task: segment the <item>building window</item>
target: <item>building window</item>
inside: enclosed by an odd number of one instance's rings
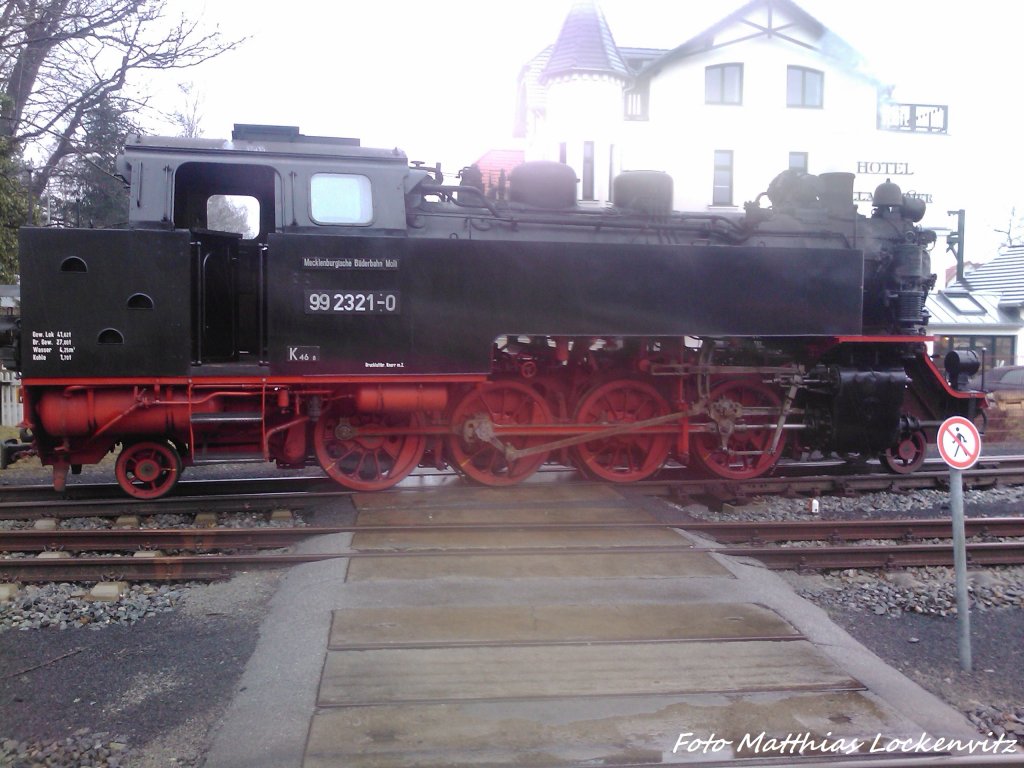
[[[951,304],[958,314],[963,315],[982,315],[986,314],[986,310],[974,297],[967,293],[957,293],[948,291],[944,291],[939,294],[946,301]]]
[[[609,199],[612,193],[615,175],[616,157],[616,149],[615,145],[610,145],[609,150],[609,165],[608,188],[607,186],[608,194]]]
[[[733,150],[715,150],[714,155],[714,172],[712,205],[719,206],[731,206],[733,202]]]
[[[559,145],[559,162],[563,164],[567,164],[567,143],[562,141]]]
[[[742,104],[743,64],[735,63],[707,66],[705,72],[705,104],[711,104],[738,105]]]
[[[625,92],[625,119],[643,121],[648,120],[649,82],[645,82],[630,89]]]
[[[808,152],[789,152],[789,158],[788,169],[799,171],[806,173],[808,172]]]
[[[594,142],[589,141],[584,142],[582,184],[582,196],[583,200],[594,200],[595,170],[595,161]]]
[[[823,72],[798,66],[789,66],[787,72],[787,106],[801,108],[821,108],[823,104]]]

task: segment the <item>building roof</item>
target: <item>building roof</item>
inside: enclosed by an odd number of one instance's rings
[[[990,261],[978,267],[965,275],[964,284],[954,283],[952,287],[966,288],[972,292],[987,291],[999,293],[1001,307],[1024,307],[1024,247],[1013,247],[1005,250]]]
[[[943,285],[947,287],[952,287],[956,283],[957,267],[955,264],[945,268],[945,279]],[[982,264],[980,263],[967,261],[964,266],[965,273],[975,270]]]
[[[516,108],[513,130],[513,137],[522,138],[527,135],[527,128],[531,118],[536,115],[542,115],[546,109],[546,90],[541,83],[541,78],[549,60],[553,49],[553,45],[549,45],[524,65],[519,75],[519,91],[517,95]]]
[[[1017,313],[1000,307],[1000,298],[998,292],[969,292],[960,287],[932,293],[927,299],[926,308],[930,314],[929,329],[936,332],[947,332],[951,330],[966,331],[999,331],[1016,332],[1023,325]]]
[[[621,46],[617,47],[622,58],[631,72],[635,73],[640,71],[651,62],[663,56],[669,52],[669,49],[628,47]]]
[[[639,74],[642,79],[655,75],[668,65],[685,58],[718,48],[762,37],[778,39],[803,48],[813,50],[855,72],[864,74],[865,61],[855,50],[792,0],[752,0],[707,29],[648,64]],[[727,36],[728,31],[739,28],[738,36]],[[814,40],[814,45],[807,42],[807,35]]]
[[[624,79],[629,77],[629,71],[619,52],[604,16],[596,0],[575,0],[563,25],[542,75],[545,80],[563,75],[587,73],[613,75]]]
[[[525,151],[517,149],[490,150],[482,156],[474,163],[480,170],[484,184],[484,191],[487,192],[498,185],[501,177],[501,172],[504,171],[506,179],[511,170],[524,162],[525,158]]]

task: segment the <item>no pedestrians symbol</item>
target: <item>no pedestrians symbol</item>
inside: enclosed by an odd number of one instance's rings
[[[976,426],[969,420],[960,416],[954,416],[943,422],[938,431],[937,440],[937,446],[942,458],[952,469],[965,470],[973,466],[979,459],[981,452],[981,438]]]

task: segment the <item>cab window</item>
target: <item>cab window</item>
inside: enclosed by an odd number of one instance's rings
[[[247,240],[256,238],[260,231],[260,207],[259,202],[255,197],[244,195],[212,195],[207,201],[207,225],[208,229],[237,233]]]
[[[339,224],[352,225],[367,225],[373,220],[373,211],[370,180],[364,175],[320,173],[312,176],[310,196],[312,220],[318,224],[335,225]]]

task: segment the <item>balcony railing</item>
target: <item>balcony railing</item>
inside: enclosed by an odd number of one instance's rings
[[[946,134],[948,130],[948,105],[894,103],[890,102],[879,103],[878,114],[878,129],[884,130],[917,133],[940,134]]]

